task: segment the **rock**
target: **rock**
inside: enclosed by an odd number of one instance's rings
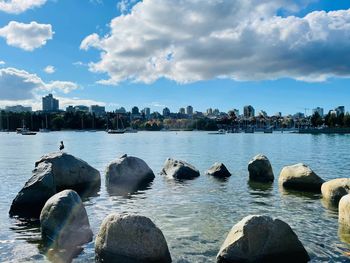
[[[165,162],[164,166],[161,172],[161,174],[165,175],[169,177],[181,180],[182,179],[192,179],[201,176],[199,172],[195,167],[188,163],[180,160],[175,160],[171,158],[168,158]]]
[[[269,160],[266,156],[260,154],[256,156],[249,162],[248,167],[249,175],[249,179],[253,181],[264,182],[273,182],[274,178],[272,167]]]
[[[119,158],[109,164],[106,170],[106,183],[109,188],[113,187],[130,189],[131,190],[136,190],[139,188],[141,188],[154,180],[155,176],[153,172],[149,166],[141,159],[136,157],[128,156],[125,154]]]
[[[80,193],[87,192],[91,192],[100,187],[101,182],[100,173],[86,162],[69,154],[61,152],[55,152],[57,153],[52,153],[42,156],[40,160],[36,162],[35,166],[39,165],[39,164],[44,162],[51,163],[56,184],[57,192],[67,189],[72,189]]]
[[[23,188],[22,188],[13,201],[9,212],[10,216],[18,216],[22,218],[39,218],[40,213],[45,203],[50,197],[56,193],[56,187],[52,170],[52,164],[48,163],[40,163],[33,171],[32,177],[28,180]]]
[[[209,175],[216,177],[223,178],[231,176],[231,174],[223,163],[215,163],[207,170],[206,174]]]
[[[339,179],[334,179],[329,181],[322,184],[321,189],[323,199],[334,205],[338,205],[340,199],[345,195],[349,194],[350,192],[350,179],[346,178],[337,178]]]
[[[350,226],[350,194],[347,194],[340,199],[338,208],[339,210],[338,215],[339,213],[338,222],[349,228]]]
[[[65,190],[56,194],[49,199],[47,201],[41,212],[40,217],[41,230],[42,238],[46,246],[52,248],[61,250],[62,249],[66,251],[65,255],[71,255],[82,245],[88,242],[92,241],[93,234],[91,230],[87,214],[83,204],[78,194],[72,190]]]
[[[95,242],[96,262],[115,262],[138,263],[142,262],[146,263],[165,262],[163,263],[172,262],[166,241],[160,229],[147,217],[135,215],[122,215],[112,214],[105,218],[101,226]]]
[[[246,262],[306,262],[310,260],[307,252],[298,238],[288,224],[278,219],[273,219],[267,216],[262,216],[253,215],[244,218],[232,228],[222,246],[217,256],[217,263]]]
[[[325,181],[319,177],[316,173],[314,173],[312,169],[306,165],[301,163],[293,165],[284,167],[281,172],[279,178],[279,182],[283,187],[292,189],[296,190],[320,192],[321,186]]]

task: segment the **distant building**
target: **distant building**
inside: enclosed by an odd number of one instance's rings
[[[139,108],[136,106],[134,106],[131,111],[132,115],[140,115]]]
[[[190,116],[194,115],[193,114],[193,107],[189,105],[189,106],[186,107],[186,114]]]
[[[95,114],[95,116],[104,116],[106,114],[105,107],[103,106],[96,105],[92,105],[91,104],[90,109],[91,114]]]
[[[50,94],[42,98],[42,108],[44,112],[55,112],[59,110],[59,100],[55,99],[52,94]]]
[[[66,112],[71,112],[69,113],[75,112],[75,110],[73,106],[70,106],[66,107]]]
[[[115,110],[115,113],[121,114],[125,114],[126,113],[126,109],[123,107],[120,108]]]
[[[214,109],[212,113],[212,114],[216,116],[220,115],[220,113],[219,109]]]
[[[322,118],[324,115],[324,109],[320,107],[318,107],[314,109],[313,108],[312,113],[315,114],[317,112]]]
[[[88,113],[89,111],[89,107],[87,106],[82,105],[78,105],[74,107],[74,110],[77,112],[83,112]]]
[[[146,109],[145,107],[143,111],[146,119],[150,119],[151,115],[151,109],[148,107],[146,107]]]
[[[305,114],[300,112],[298,112],[292,116],[294,117],[292,118],[298,119],[305,118]]]
[[[239,115],[239,110],[237,109],[233,109],[233,111],[236,117],[240,116]]]
[[[255,115],[255,109],[250,105],[246,105],[248,106],[244,106],[244,117],[247,118],[254,117]]]
[[[163,116],[165,117],[169,117],[171,113],[169,107],[168,109],[167,107],[163,109]]]
[[[208,115],[212,115],[213,113],[213,112],[212,108],[208,108],[206,111],[207,116]]]
[[[345,114],[345,107],[343,106],[338,106],[338,107],[334,109],[337,113],[337,117],[338,116],[341,114]]]
[[[32,107],[28,107],[20,105],[16,105],[14,106],[6,106],[5,109],[6,112],[12,112],[17,113],[28,112],[32,112]]]
[[[185,108],[180,108],[179,111],[179,113],[184,115],[185,113]]]

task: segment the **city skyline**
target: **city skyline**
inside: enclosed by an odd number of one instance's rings
[[[270,115],[280,112],[287,115],[308,110],[309,116],[313,108],[322,107],[326,113],[341,104],[350,109],[350,95],[348,91],[350,70],[346,50],[350,50],[350,44],[346,37],[349,33],[350,2],[320,0],[289,3],[285,1],[266,1],[262,3],[252,0],[241,2],[211,2],[199,4],[189,0],[183,1],[177,7],[169,1],[76,1],[59,0],[55,1],[33,1],[27,5],[26,1],[8,2],[0,6],[0,108],[20,104],[37,110],[41,109],[41,98],[50,92],[60,100],[60,108],[64,109],[70,105],[103,105],[109,112],[123,106],[130,110],[134,105],[160,112],[167,107],[173,112],[190,104],[197,111],[205,112],[209,107],[225,112],[237,108],[242,112],[245,105],[253,105],[257,113],[263,109]],[[150,37],[150,29],[143,26],[144,18],[151,14],[148,22],[158,26],[160,30],[151,32],[154,41],[148,42],[144,39]],[[233,19],[235,14],[238,18],[247,17],[254,27],[248,28],[244,19]],[[257,36],[265,39],[266,43],[257,40]],[[173,13],[179,17],[182,23],[173,17]],[[256,16],[263,18],[263,22],[256,20]],[[248,50],[245,40],[252,46]],[[182,39],[180,35],[192,37]],[[186,23],[193,24],[190,29]],[[195,38],[203,40],[196,43]],[[180,30],[175,32],[174,25]],[[155,3],[162,8],[155,8]],[[164,36],[158,31],[163,30]]]

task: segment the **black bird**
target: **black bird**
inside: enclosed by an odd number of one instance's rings
[[[64,149],[64,145],[62,140],[61,143],[59,147],[59,150],[62,151]]]

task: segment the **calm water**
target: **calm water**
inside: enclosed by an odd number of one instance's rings
[[[93,231],[95,236],[103,219],[111,212],[123,213],[127,212],[140,214],[150,217],[164,233],[174,262],[215,262],[215,257],[230,228],[245,216],[252,214],[262,214],[277,217],[289,223],[301,240],[313,261],[349,261],[345,255],[350,249],[350,245],[346,243],[347,236],[338,234],[337,212],[324,207],[318,195],[303,195],[287,192],[279,189],[277,181],[267,189],[248,184],[247,164],[251,157],[259,153],[267,154],[272,164],[277,179],[282,166],[302,162],[311,166],[315,172],[325,179],[350,176],[350,157],[349,152],[350,136],[346,135],[253,134],[208,135],[204,132],[140,132],[136,134],[110,135],[103,132],[92,133],[88,132],[53,132],[34,136],[0,133],[0,212],[0,261],[21,262],[47,261],[46,257],[39,252],[40,230],[35,226],[29,226],[8,217],[8,212],[11,202],[30,176],[36,160],[45,153],[56,151],[59,141],[64,140],[66,147],[66,151],[85,160],[101,172],[102,186],[99,195],[86,200],[85,204]],[[104,186],[104,170],[108,162],[125,153],[144,159],[157,175],[160,170],[166,158],[172,157],[186,160],[196,166],[201,172],[201,176],[197,179],[183,183],[169,181],[158,174],[150,189],[126,197],[110,196]],[[204,175],[204,171],[215,161],[224,162],[233,175],[227,181],[219,181]],[[86,246],[75,262],[94,262],[94,240]]]

